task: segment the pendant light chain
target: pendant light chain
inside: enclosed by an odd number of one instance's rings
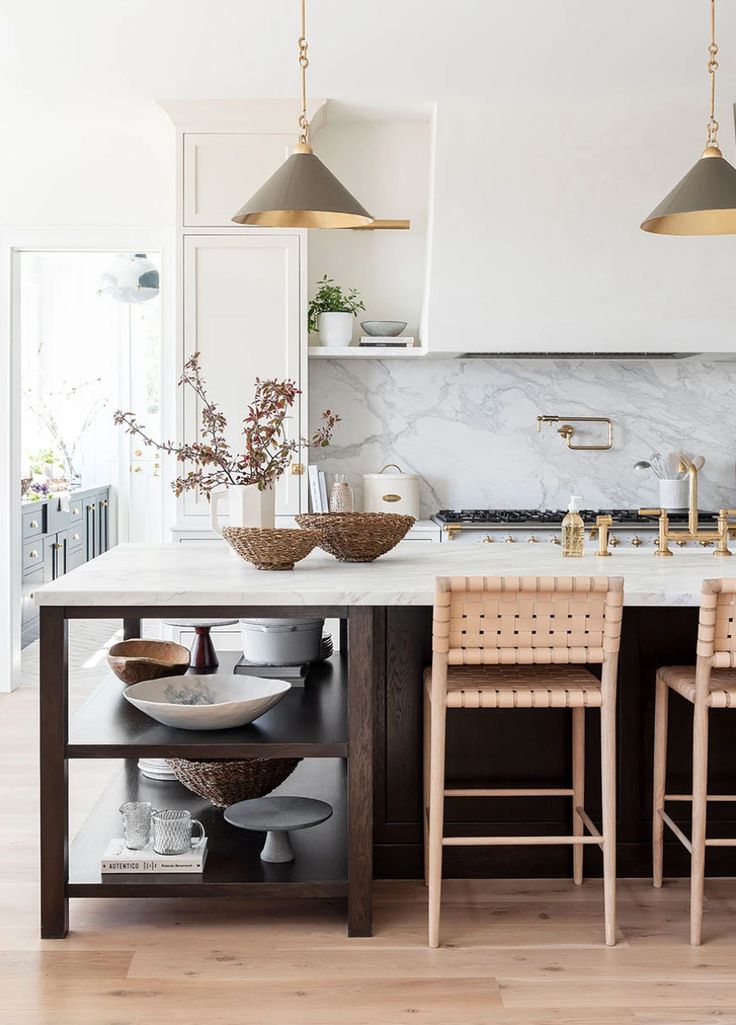
[[[715,117],[716,79],[716,72],[719,66],[717,58],[718,46],[716,42],[715,21],[715,0],[710,0],[710,15],[711,41],[708,48],[709,56],[707,67],[710,78],[710,114],[707,126],[707,147],[718,148],[718,134],[719,124]]]
[[[308,144],[308,136],[309,126],[307,114],[306,73],[309,63],[307,54],[308,46],[306,38],[306,15],[305,8],[306,0],[300,0],[301,32],[298,42],[298,58],[300,67],[301,89],[301,112],[298,120],[299,126],[299,142],[304,145]]]

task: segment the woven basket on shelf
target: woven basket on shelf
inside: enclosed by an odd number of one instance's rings
[[[215,806],[224,808],[243,800],[258,798],[266,795],[286,780],[296,767],[301,759],[295,758],[256,758],[245,760],[225,760],[195,761],[172,758],[167,760],[177,779],[188,789],[211,802]]]
[[[319,542],[319,535],[316,531],[299,529],[277,528],[223,527],[223,536],[234,551],[245,560],[262,570],[290,570],[294,568],[294,564],[307,556]]]
[[[320,535],[319,547],[344,562],[370,562],[394,548],[404,537],[415,521],[412,516],[389,513],[313,513],[296,515],[295,519],[300,527],[311,528]]]

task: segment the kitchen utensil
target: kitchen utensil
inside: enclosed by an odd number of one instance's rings
[[[658,452],[654,452],[650,457],[650,462],[657,476],[661,478],[667,478],[668,475],[662,455]]]
[[[154,810],[149,802],[135,802],[131,801],[123,804],[119,810],[123,818],[123,833],[126,847],[131,850],[143,850],[148,844],[150,839],[152,814]]]
[[[205,837],[204,825],[198,820],[193,818],[188,810],[168,809],[153,812],[151,816],[152,836],[152,845],[155,852],[162,855],[180,855],[197,848],[201,845]],[[192,833],[195,826],[199,831],[199,837],[193,838]]]
[[[391,512],[404,513],[418,519],[420,514],[420,479],[416,474],[404,473],[397,464],[386,464],[379,473],[364,474],[362,478],[363,482],[363,507],[366,512]]]
[[[289,838],[290,831],[304,829],[321,823],[332,817],[333,809],[328,803],[319,800],[295,796],[274,796],[248,801],[243,801],[226,809],[224,817],[227,822],[239,828],[258,832],[266,831],[265,843],[260,856],[262,861],[277,864],[295,861],[295,854]]]
[[[127,688],[124,692],[125,699],[155,720],[165,725],[188,730],[210,730],[237,727],[252,722],[271,708],[290,690],[290,684],[284,681],[231,674],[190,675],[176,682],[164,679],[148,680]]]
[[[397,337],[406,327],[408,322],[390,321],[372,321],[368,320],[361,322],[361,326],[367,335],[374,337]]]
[[[250,618],[240,620],[241,636],[244,656],[248,661],[265,665],[296,665],[317,660],[320,656],[324,618],[301,618],[279,619]]]
[[[320,534],[319,546],[342,562],[370,562],[394,548],[403,538],[415,522],[415,517],[384,513],[329,513],[325,514],[299,514],[295,518],[299,525],[318,530]]]
[[[318,545],[319,535],[315,532],[298,529],[280,528],[268,529],[264,528],[224,527],[222,531],[223,536],[232,549],[246,561],[251,562],[258,570],[293,570],[295,563],[306,557]]]
[[[208,800],[217,807],[224,808],[242,800],[259,798],[268,794],[286,780],[299,764],[299,758],[256,758],[241,760],[223,760],[195,761],[173,758],[167,760],[178,781],[193,793]]]
[[[189,666],[190,653],[186,647],[173,642],[150,639],[129,639],[114,644],[108,649],[107,662],[117,677],[125,683],[131,685],[146,680],[182,675],[186,672]]]
[[[680,479],[684,474],[680,467],[680,460],[682,456],[681,451],[675,451],[667,454],[665,462],[667,473],[667,477],[670,479]]]
[[[696,470],[696,471],[700,471],[703,467],[706,459],[702,456],[698,456],[691,459],[692,463]]]
[[[640,472],[644,472],[648,470],[655,470],[651,463],[647,460],[639,460],[633,464],[633,469]]]

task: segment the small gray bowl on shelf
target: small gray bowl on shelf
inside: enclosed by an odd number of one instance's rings
[[[377,337],[395,337],[400,335],[403,330],[407,327],[407,322],[393,321],[376,321],[368,320],[360,323],[362,328],[368,336]]]

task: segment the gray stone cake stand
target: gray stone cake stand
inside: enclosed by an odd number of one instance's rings
[[[296,859],[289,835],[290,831],[307,828],[323,822],[332,816],[333,808],[325,802],[310,798],[291,796],[272,796],[238,802],[224,811],[224,819],[233,826],[252,831],[263,831],[267,833],[265,843],[260,856],[262,861],[269,863],[287,863]]]

